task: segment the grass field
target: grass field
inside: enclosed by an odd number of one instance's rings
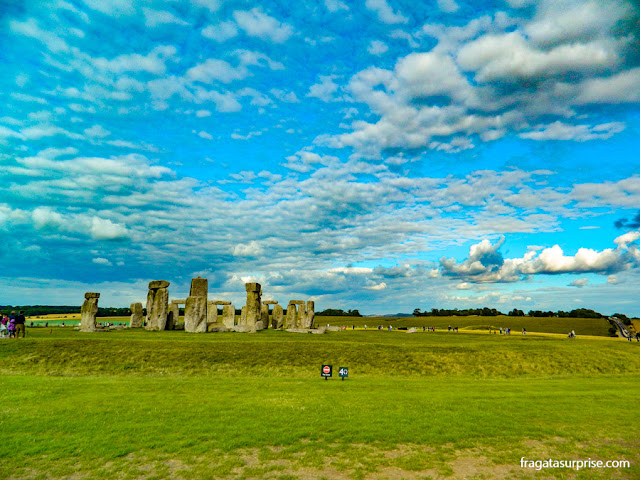
[[[505,328],[511,328],[513,334],[521,332],[524,327],[529,332],[558,333],[566,334],[574,329],[578,335],[585,335],[608,336],[609,322],[605,319],[576,318],[534,317],[518,317],[498,316],[494,317],[476,316],[450,317],[358,317],[316,316],[316,325],[346,326],[360,328],[374,328],[380,325],[398,327],[415,327],[432,326],[438,329],[446,329],[450,325],[464,329],[483,330]],[[32,321],[37,325],[43,325],[45,321],[51,326],[58,326],[62,324],[75,326],[79,324],[80,314],[70,314],[66,315],[53,315],[27,318],[28,323]],[[99,322],[107,321],[118,324],[129,322],[129,317],[98,317]]]
[[[335,479],[516,478],[639,478],[640,430],[634,418],[640,389],[640,344],[609,338],[580,338],[573,340],[555,336],[419,333],[364,331],[331,332],[325,335],[306,335],[272,331],[249,334],[190,335],[183,332],[112,331],[92,334],[59,328],[30,330],[26,339],[0,341],[0,478],[192,479],[211,478]],[[530,470],[519,468],[521,458],[629,460],[632,468],[601,470]],[[350,367],[350,379],[323,381],[318,374],[322,363]]]

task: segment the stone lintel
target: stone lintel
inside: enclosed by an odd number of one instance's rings
[[[149,284],[149,289],[154,289],[167,288],[170,284],[170,282],[163,280],[157,280],[155,281],[151,281]]]

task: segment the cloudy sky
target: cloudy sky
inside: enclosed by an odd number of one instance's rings
[[[266,296],[286,304],[290,298],[315,299],[317,308],[357,308],[366,314],[405,312],[420,309],[481,307],[566,310],[578,307],[639,315],[640,239],[640,4],[634,0],[498,0],[494,1],[322,0],[299,2],[199,0],[0,0],[0,263],[0,304],[81,304],[84,291],[100,291],[102,306],[123,306],[146,299],[146,284],[153,279],[169,279],[172,298],[185,297],[192,276],[208,277],[210,297],[244,303],[244,281],[260,281]]]

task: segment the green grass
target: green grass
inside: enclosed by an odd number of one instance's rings
[[[322,336],[270,331],[254,334],[223,334],[191,335],[181,332],[115,331],[91,334],[67,329],[29,329],[28,338],[0,342],[0,478],[194,479],[207,478],[536,478],[535,471],[520,470],[520,458],[627,459],[633,463],[632,469],[546,472],[561,478],[633,478],[639,475],[640,430],[633,418],[639,392],[640,345],[606,338],[570,340],[556,337],[490,336],[486,334],[413,334],[374,331],[332,332]],[[323,381],[318,374],[321,363],[349,366],[351,379]]]
[[[486,330],[490,329],[510,328],[513,333],[520,333],[524,327],[528,332],[559,333],[565,334],[574,329],[578,335],[585,335],[608,336],[609,323],[607,319],[579,318],[532,317],[513,317],[501,315],[502,316],[467,316],[427,317],[370,317],[316,316],[315,324],[320,325],[344,326],[362,328],[366,325],[370,328],[374,328],[380,325],[398,327],[415,327],[432,326],[438,329],[447,329],[449,325],[453,327]]]

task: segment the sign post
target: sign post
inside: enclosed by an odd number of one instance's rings
[[[332,365],[322,365],[321,372],[321,376],[325,378],[325,380],[328,380],[329,377],[332,377]]]
[[[347,367],[340,367],[338,373],[342,380],[342,381],[349,376],[349,368]]]

